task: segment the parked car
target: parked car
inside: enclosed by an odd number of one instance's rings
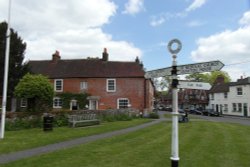
[[[202,111],[201,111],[197,109],[193,109],[188,112],[191,114],[202,115]]]
[[[178,109],[178,112],[180,113],[184,113],[186,112],[182,109]]]
[[[220,116],[220,113],[216,111],[213,109],[207,109],[203,111],[202,114],[202,115],[213,116]]]
[[[161,105],[156,108],[160,111],[164,111],[164,107],[165,106]]]
[[[171,112],[172,110],[172,108],[171,107],[167,107],[166,106],[165,111],[167,111]]]
[[[163,105],[161,105],[156,108],[160,111],[170,111],[171,113],[172,109],[173,108]]]

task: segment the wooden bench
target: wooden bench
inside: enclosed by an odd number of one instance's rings
[[[77,115],[69,115],[68,118],[69,125],[73,127],[88,126],[98,124],[100,124],[100,120],[98,118],[97,120],[96,114],[81,114]]]

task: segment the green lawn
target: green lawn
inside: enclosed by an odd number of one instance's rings
[[[45,132],[41,129],[32,129],[16,131],[6,131],[5,134],[5,138],[2,140],[0,140],[0,154],[32,148],[36,147],[55,143],[80,137],[88,136],[116,130],[125,128],[138,125],[147,122],[152,121],[148,119],[135,119],[131,121],[127,121],[107,122],[103,123],[99,124],[101,125],[78,128],[71,128],[67,127],[53,128],[53,132]]]
[[[37,166],[42,167],[76,167],[80,166],[89,167],[162,167],[171,166],[170,158],[171,144],[171,122],[164,122],[159,124],[131,133],[82,145],[69,149],[62,150],[51,153],[22,160],[7,164],[1,166],[5,167],[9,166],[14,167],[18,167],[22,166],[29,167]],[[180,166],[185,167],[250,167],[250,127],[234,124],[200,121],[191,122],[179,125],[180,133],[179,132],[180,142]]]

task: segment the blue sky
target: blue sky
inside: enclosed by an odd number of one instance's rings
[[[104,47],[107,47],[111,60],[120,61],[129,61],[134,60],[138,56],[147,70],[152,70],[171,66],[172,57],[167,50],[167,44],[171,39],[176,38],[180,39],[182,43],[182,49],[178,56],[177,61],[180,65],[206,61],[219,60],[226,65],[222,70],[227,71],[234,81],[241,76],[250,77],[250,0],[143,0],[73,0],[69,1],[53,0],[33,1],[35,0],[12,0],[11,17],[11,25],[19,34],[27,44],[26,60],[50,59],[55,50],[60,51],[62,59],[68,59],[85,58],[91,56],[96,57],[100,57]],[[0,0],[0,21],[7,20],[8,0]]]

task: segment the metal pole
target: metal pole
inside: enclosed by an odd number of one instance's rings
[[[172,75],[172,110],[173,108],[172,115],[172,137],[171,154],[171,166],[174,167],[178,167],[179,157],[179,150],[178,133],[178,93],[177,84],[178,86],[177,74],[176,55],[173,55]]]
[[[4,138],[5,124],[6,111],[7,97],[8,79],[9,61],[10,43],[10,22],[11,4],[11,0],[9,0],[8,18],[6,37],[7,38],[6,41],[5,59],[5,65],[4,78],[3,91],[2,108],[1,125],[1,130],[0,139],[2,139]]]

